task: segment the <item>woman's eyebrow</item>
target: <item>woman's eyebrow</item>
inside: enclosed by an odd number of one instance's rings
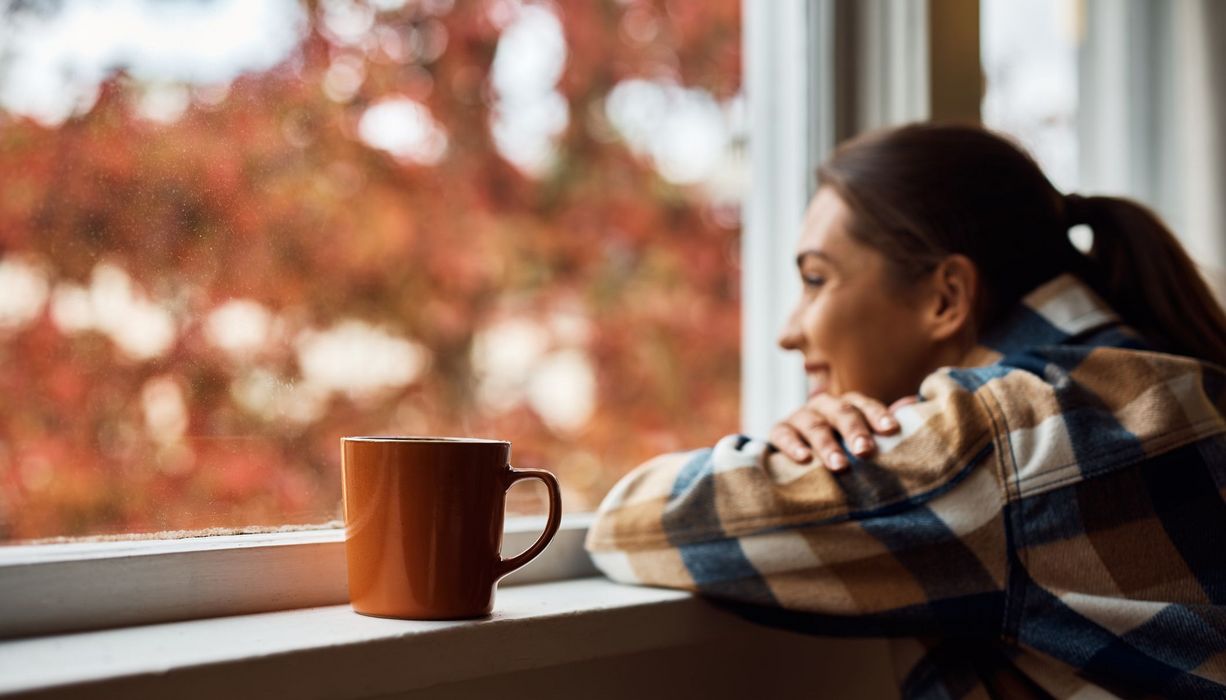
[[[811,257],[822,260],[831,265],[837,267],[836,261],[827,253],[821,250],[816,249],[802,250],[796,255],[796,263],[798,267],[802,267],[805,260]]]

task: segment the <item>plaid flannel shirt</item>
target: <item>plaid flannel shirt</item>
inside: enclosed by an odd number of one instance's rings
[[[730,435],[710,449],[655,458],[629,474],[607,494],[586,544],[599,568],[616,581],[689,589],[733,604],[741,613],[766,623],[821,634],[895,637],[894,656],[904,697],[1226,697],[1226,371],[1192,359],[1148,351],[1088,287],[1069,275],[1039,286],[958,368],[944,368],[924,379],[919,402],[897,411],[901,434],[878,438],[878,452],[841,473],[792,461],[763,441]]]

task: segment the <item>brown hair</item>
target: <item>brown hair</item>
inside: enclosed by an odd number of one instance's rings
[[[853,210],[852,236],[884,253],[901,282],[912,282],[950,254],[966,255],[980,271],[981,287],[977,321],[982,329],[991,325],[1033,288],[1062,273],[1074,273],[1092,287],[1154,348],[1226,365],[1226,316],[1181,245],[1153,212],[1136,202],[1118,198],[1062,196],[1025,152],[1003,137],[976,126],[917,124],[865,135],[841,145],[819,170],[819,185],[832,187]],[[1070,242],[1069,229],[1076,224],[1087,224],[1094,233],[1091,250],[1084,254]]]

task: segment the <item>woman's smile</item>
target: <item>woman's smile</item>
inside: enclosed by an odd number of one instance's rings
[[[811,397],[821,393],[855,392],[888,403],[917,391],[922,378],[938,366],[938,351],[949,341],[935,335],[928,317],[934,298],[933,286],[919,281],[903,287],[891,280],[886,258],[876,250],[860,242],[849,233],[850,209],[830,187],[818,191],[807,213],[796,257],[804,291],[782,332],[778,343],[785,349],[802,353]]]
[[[830,389],[830,376],[831,374],[829,365],[822,363],[806,362],[804,368],[808,379],[809,393],[809,398],[825,392]]]

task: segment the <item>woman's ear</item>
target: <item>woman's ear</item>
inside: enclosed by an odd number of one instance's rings
[[[940,342],[963,335],[974,336],[975,312],[979,290],[977,269],[974,263],[965,255],[955,254],[947,257],[936,266],[931,277],[932,293],[926,321],[931,339]]]

